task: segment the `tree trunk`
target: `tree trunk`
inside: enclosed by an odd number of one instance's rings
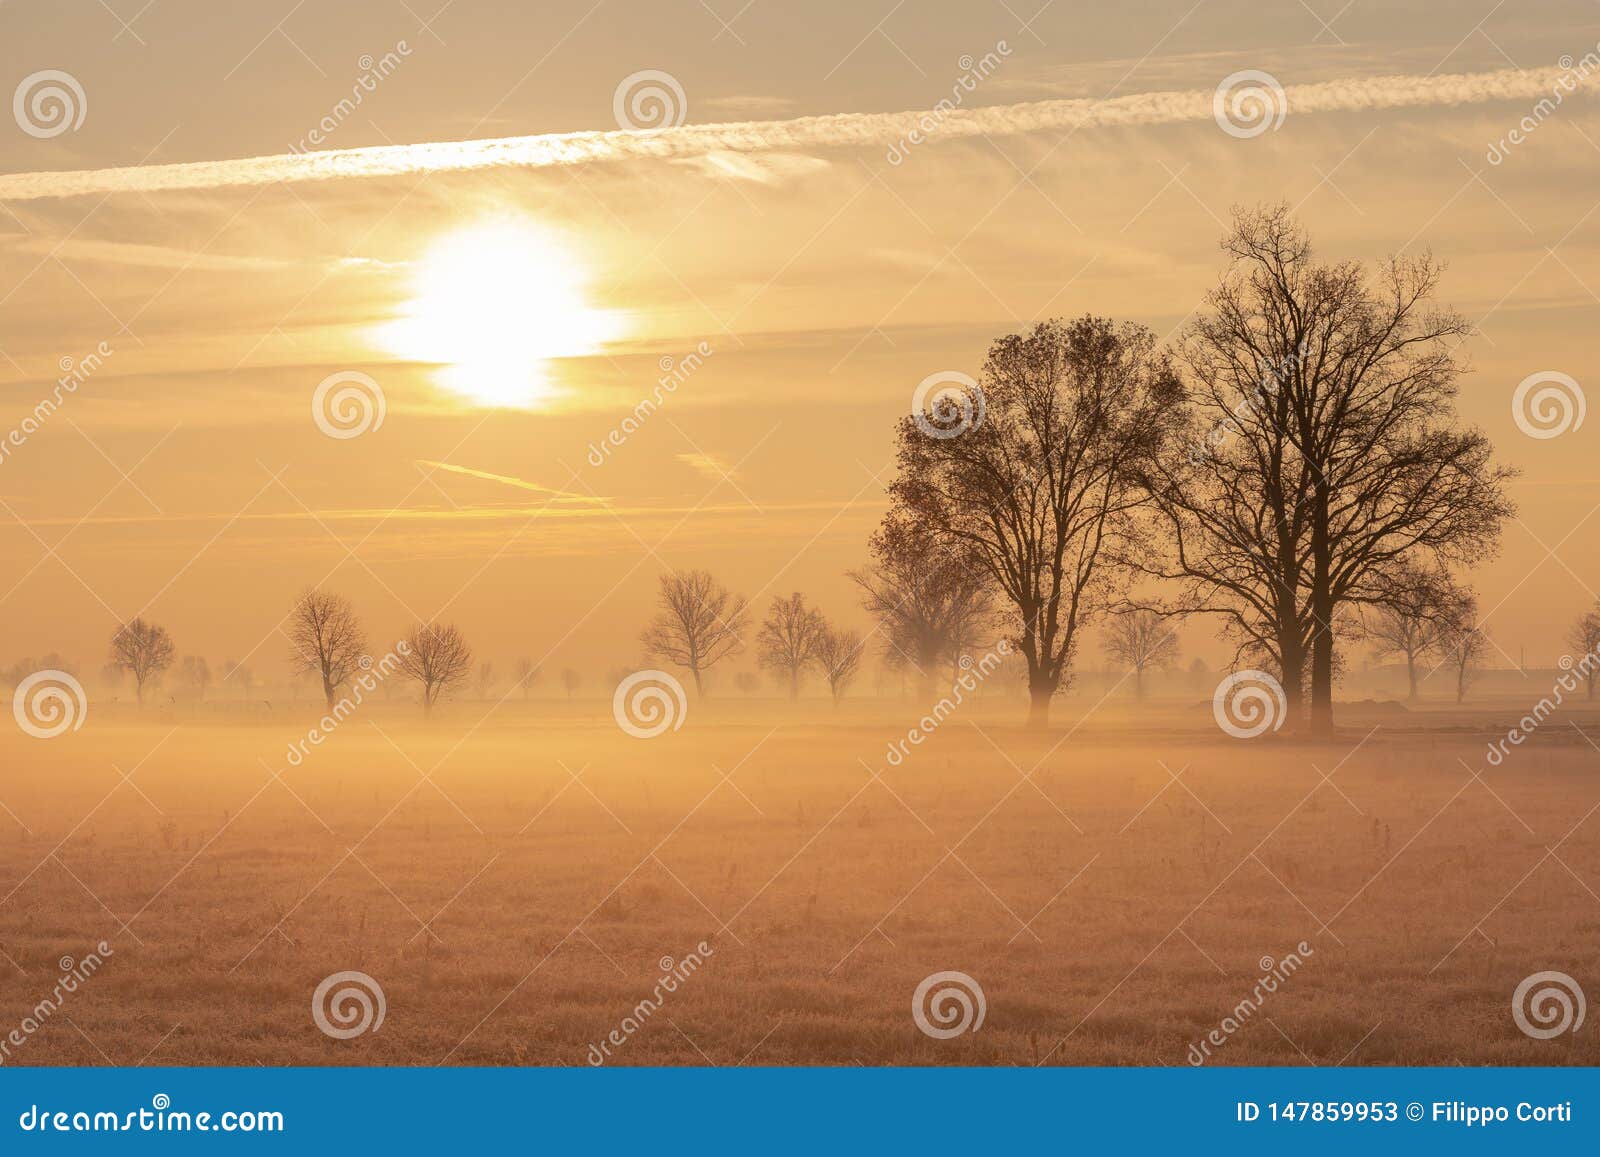
[[[1333,603],[1331,589],[1328,497],[1325,484],[1319,483],[1314,496],[1312,539],[1313,565],[1312,588],[1312,612],[1315,630],[1313,635],[1310,733],[1314,739],[1330,739],[1333,735],[1333,712],[1332,693],[1334,637],[1332,629]]]
[[[1029,691],[1030,701],[1029,705],[1028,724],[1030,728],[1043,729],[1047,727],[1051,700],[1055,689],[1046,685],[1041,677],[1030,678]]]
[[[792,702],[798,700],[799,680],[799,674],[798,669],[790,671],[789,680],[789,698]]]
[[[1280,682],[1284,692],[1285,706],[1285,725],[1291,733],[1298,732],[1303,725],[1304,695],[1303,679],[1304,655],[1299,641],[1298,624],[1292,616],[1284,621],[1292,625],[1280,630],[1278,640],[1279,656],[1281,661]]]
[[[327,710],[331,712],[335,704],[335,693],[336,689],[325,676],[323,680],[323,685]]]
[[[697,698],[703,698],[703,683],[701,670],[697,666],[691,668],[696,695]],[[571,698],[571,694],[569,691],[569,702]]]
[[[1142,701],[1145,696],[1144,688],[1142,679],[1143,675],[1142,667],[1134,667],[1135,681],[1135,696],[1136,700]]]
[[[1407,658],[1408,680],[1409,684],[1408,703],[1414,703],[1418,701],[1419,695],[1415,655],[1408,653]]]

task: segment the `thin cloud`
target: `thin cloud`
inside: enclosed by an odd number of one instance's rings
[[[999,136],[1037,131],[1165,124],[1212,119],[1212,89],[1137,94],[1104,100],[1066,99],[944,110],[930,133],[923,125],[934,118],[925,109],[895,113],[847,113],[782,120],[696,125],[649,131],[578,132],[471,141],[428,143],[98,170],[0,175],[0,201],[125,193],[147,193],[504,167],[541,168],[643,159],[674,160],[728,154],[891,146],[920,129],[934,142],[974,136]],[[1560,71],[1509,69],[1475,74],[1352,78],[1286,88],[1286,102],[1291,115],[1535,100],[1549,95]]]
[[[418,465],[432,469],[493,482],[515,488],[549,496],[560,501],[605,506],[610,500],[599,496],[579,494],[548,487],[512,476],[503,475],[447,463],[418,459]]]

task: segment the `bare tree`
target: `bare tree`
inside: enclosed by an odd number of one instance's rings
[[[181,677],[193,690],[197,699],[203,700],[212,681],[212,672],[205,657],[191,655],[184,657],[180,665]]]
[[[492,662],[485,661],[478,668],[475,683],[477,693],[480,698],[487,698],[493,684],[495,672]]]
[[[799,591],[786,598],[777,597],[757,636],[758,663],[786,682],[790,699],[798,698],[800,676],[805,668],[816,658],[818,646],[828,627],[819,612],[808,606]]]
[[[735,685],[742,694],[753,695],[759,691],[761,684],[759,676],[749,671],[739,671],[735,677]]]
[[[1102,647],[1108,655],[1133,671],[1135,679],[1135,697],[1144,699],[1144,675],[1147,670],[1157,670],[1172,666],[1177,660],[1179,651],[1175,623],[1147,608],[1138,607],[1110,617]]]
[[[925,693],[931,691],[938,666],[943,662],[958,662],[962,646],[977,639],[994,624],[995,610],[986,572],[961,560],[903,515],[890,511],[868,541],[872,564],[848,575],[862,591],[864,608],[878,621],[878,632],[891,667],[912,666],[918,673]]]
[[[663,574],[660,581],[660,610],[640,637],[647,655],[681,666],[691,671],[697,694],[703,694],[703,674],[721,660],[742,650],[747,608],[746,600],[729,592],[706,571],[693,570]]]
[[[171,666],[175,652],[172,640],[165,628],[138,617],[120,626],[112,636],[110,654],[111,661],[134,678],[138,703],[143,703],[147,683],[156,678]]]
[[[561,680],[570,704],[576,691],[581,683],[581,675],[576,669],[569,667],[563,669],[561,673]]]
[[[836,706],[859,672],[865,644],[859,632],[825,625],[814,647],[814,657],[826,677],[833,700]]]
[[[1384,604],[1409,568],[1470,564],[1494,552],[1502,520],[1514,511],[1502,487],[1514,472],[1492,464],[1492,446],[1481,430],[1457,425],[1453,403],[1461,370],[1453,351],[1471,329],[1461,315],[1432,303],[1441,267],[1428,255],[1390,258],[1370,274],[1357,263],[1317,264],[1307,236],[1285,205],[1238,213],[1223,248],[1234,262],[1185,336],[1184,352],[1191,379],[1190,452],[1182,463],[1163,463],[1153,485],[1176,557],[1168,572],[1186,581],[1186,609],[1219,612],[1243,635],[1242,645],[1265,648],[1279,662],[1291,713],[1299,713],[1304,672],[1309,668],[1312,734],[1330,736],[1337,636],[1353,624],[1345,608]]]
[[[538,682],[542,675],[542,667],[535,664],[529,657],[523,657],[518,660],[514,670],[515,684],[521,691],[524,701],[528,698],[531,688]]]
[[[1450,630],[1442,645],[1443,653],[1454,671],[1456,684],[1456,703],[1462,703],[1466,692],[1476,680],[1481,671],[1482,660],[1491,647],[1487,633],[1481,626],[1473,625],[1472,619],[1468,618]]]
[[[292,660],[298,673],[311,675],[319,679],[327,708],[332,710],[340,687],[358,671],[366,646],[364,631],[349,600],[338,594],[307,588],[298,597],[290,613],[288,633],[292,648]]]
[[[1050,321],[992,344],[980,384],[984,414],[978,422],[977,398],[969,399],[973,420],[953,430],[940,425],[941,409],[949,412],[948,398],[936,398],[933,413],[905,417],[899,426],[898,475],[889,490],[895,511],[967,564],[981,569],[1008,604],[1011,631],[1027,665],[1031,724],[1045,726],[1052,698],[1068,681],[1082,626],[1101,609],[1118,562],[1135,548],[1131,515],[1148,497],[1138,484],[1147,462],[1163,453],[1176,420],[1182,387],[1148,329],[1086,316],[1073,322]]]
[[[1396,570],[1394,581],[1384,598],[1363,621],[1361,630],[1379,656],[1396,655],[1405,659],[1408,680],[1408,703],[1419,699],[1419,666],[1425,657],[1435,653],[1471,604],[1471,595],[1454,583],[1445,571],[1422,571],[1414,567],[1403,567]]]
[[[1595,604],[1575,622],[1568,636],[1569,644],[1578,654],[1569,658],[1584,672],[1587,698],[1594,699],[1597,678],[1600,674],[1600,598]],[[1589,663],[1582,663],[1584,656],[1595,656],[1594,660]]]
[[[438,700],[453,687],[466,680],[472,670],[472,653],[461,633],[453,624],[429,623],[416,624],[407,637],[407,650],[400,658],[400,671],[421,685],[424,713],[429,714]]]

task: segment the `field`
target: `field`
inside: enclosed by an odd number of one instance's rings
[[[587,1064],[615,1030],[606,1064],[1181,1064],[1216,1029],[1207,1064],[1598,1064],[1593,1028],[1540,1041],[1518,1030],[1510,1002],[1523,977],[1556,969],[1600,991],[1600,750],[1600,712],[1557,715],[1495,767],[1484,751],[1527,706],[1504,704],[1411,712],[1375,705],[1345,707],[1336,743],[1228,739],[1212,723],[1209,704],[1171,699],[1136,715],[1067,699],[1047,734],[1022,730],[1015,701],[970,704],[893,766],[885,753],[925,709],[915,701],[695,703],[682,730],[645,741],[621,733],[606,702],[457,703],[424,724],[413,707],[371,704],[293,767],[285,752],[315,721],[315,708],[146,710],[95,705],[83,730],[43,742],[7,728],[0,763],[0,1036],[32,1016],[60,974],[107,942],[99,968],[7,1052],[8,1064]],[[348,969],[369,974],[385,996],[382,1026],[343,1040],[318,1030],[311,998],[323,978]],[[918,1029],[911,1005],[920,981],[943,970],[965,972],[982,987],[983,1025],[943,1040]],[[1292,953],[1298,966],[1231,1029],[1218,1027]],[[642,1018],[637,1006],[694,953],[699,965]]]

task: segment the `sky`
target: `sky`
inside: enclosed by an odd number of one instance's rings
[[[1564,373],[1581,399],[1600,313],[1600,104],[1600,11],[1587,0],[1241,3],[1218,0],[862,2],[552,0],[538,5],[430,0],[218,5],[198,0],[0,3],[0,91],[14,93],[0,148],[0,663],[55,650],[93,670],[117,621],[142,613],[170,627],[180,651],[280,671],[288,652],[278,628],[296,591],[317,584],[349,594],[379,641],[435,615],[457,621],[485,657],[601,671],[631,664],[663,569],[705,566],[759,606],[798,588],[839,621],[866,625],[847,577],[885,505],[894,423],[928,374],[978,370],[989,341],[1049,316],[1107,313],[1174,337],[1224,269],[1218,247],[1232,206],[1287,200],[1330,261],[1429,248],[1448,265],[1440,296],[1474,322],[1458,409],[1522,472],[1501,553],[1471,572],[1503,659],[1554,662],[1569,624],[1600,590],[1600,417],[1529,435],[1513,410],[1519,382]],[[1217,663],[1226,653],[1206,624],[1189,625],[1185,651]],[[1264,93],[1265,120],[1216,93]],[[660,403],[635,429],[623,425],[645,397]],[[60,402],[30,430],[23,425],[46,397]]]

